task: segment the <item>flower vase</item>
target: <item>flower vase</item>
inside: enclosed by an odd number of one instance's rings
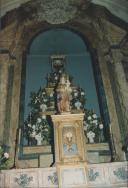
[[[87,134],[87,138],[88,138],[90,144],[91,144],[95,143],[94,138],[95,140],[95,133],[91,131],[90,130]]]
[[[38,139],[37,141],[37,145],[42,145],[42,139]]]
[[[94,139],[93,138],[89,138],[89,143],[92,144],[94,143]]]
[[[42,138],[40,134],[38,135],[36,135],[35,138],[37,142],[37,145],[42,145]]]

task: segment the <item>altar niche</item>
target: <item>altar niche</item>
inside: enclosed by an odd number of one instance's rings
[[[25,157],[32,159],[37,159],[41,157],[46,150],[48,154],[53,154],[53,149],[50,148],[53,146],[53,140],[52,123],[49,116],[57,114],[65,115],[69,113],[74,114],[83,114],[83,120],[79,120],[83,126],[83,141],[89,144],[103,143],[106,142],[105,134],[106,126],[103,116],[100,119],[100,112],[93,72],[93,68],[88,50],[79,36],[72,32],[62,29],[55,29],[54,32],[48,31],[41,34],[41,46],[38,53],[36,46],[40,36],[37,36],[38,40],[35,38],[30,47],[26,65],[26,80],[25,95],[24,118],[21,123],[22,125],[21,147],[19,155],[21,160]],[[63,136],[62,152],[61,157],[68,156],[73,156],[76,161],[82,159],[80,155],[80,146],[76,143],[80,143],[77,133],[78,126],[76,122],[72,123],[69,120],[68,124],[64,125],[62,132]],[[50,37],[51,41],[53,40],[51,36],[52,34],[56,39],[56,43],[52,42],[52,48],[48,47],[50,45],[45,43],[45,55],[44,52],[44,47],[43,43],[45,39]],[[90,115],[93,123],[88,127],[86,123]],[[63,101],[62,99],[62,90],[67,91]],[[48,55],[56,51],[64,52],[66,53],[54,53],[54,55]],[[92,130],[93,134],[93,138],[90,138],[92,134],[86,134]],[[69,35],[72,39],[69,43],[68,41]],[[101,133],[103,139],[98,139]],[[107,149],[109,152],[108,142],[107,145]],[[93,143],[89,141],[93,139]],[[99,152],[99,144],[97,149]],[[32,75],[39,75],[37,76],[30,76]],[[73,124],[77,125],[75,128]],[[84,112],[86,107],[86,113]],[[96,127],[92,124],[96,124]],[[101,126],[102,131],[100,129]]]

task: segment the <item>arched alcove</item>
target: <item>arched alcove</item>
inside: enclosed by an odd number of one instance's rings
[[[50,56],[58,54],[62,54],[66,56],[66,61],[65,68],[68,73],[73,76],[73,81],[74,85],[79,86],[85,90],[86,94],[86,99],[87,99],[86,103],[85,108],[92,110],[101,118],[105,126],[105,133],[109,132],[108,123],[109,120],[107,110],[106,100],[102,101],[103,97],[105,100],[105,96],[101,77],[100,76],[100,70],[97,63],[94,60],[91,53],[88,48],[85,41],[77,33],[67,29],[61,28],[54,29],[48,30],[38,34],[30,43],[28,48],[26,51],[26,60],[23,64],[22,86],[21,95],[21,100],[22,108],[20,118],[20,123],[21,129],[23,129],[24,123],[28,115],[31,111],[31,109],[28,105],[30,102],[30,93],[34,91],[34,93],[38,91],[40,87],[42,88],[46,87],[46,78],[47,74],[51,71]],[[23,150],[22,146],[27,144],[26,140],[23,140],[24,134],[22,130],[21,142],[21,147],[19,156],[21,159],[25,158],[24,150]],[[33,158],[37,158],[39,154],[32,154],[29,152],[28,158],[32,159]],[[104,114],[107,114],[106,120]],[[106,139],[109,140],[107,136]],[[97,80],[100,79],[100,82]]]
[[[51,55],[56,54],[64,54],[66,57],[66,70],[73,76],[74,80],[74,84],[81,86],[86,92],[87,97],[87,101],[86,104],[87,108],[94,109],[99,116],[100,114],[98,100],[95,83],[93,72],[92,61],[90,52],[88,50],[86,45],[79,35],[71,31],[64,29],[53,29],[44,32],[40,34],[34,39],[29,48],[27,55],[26,69],[26,73],[25,104],[26,108],[25,109],[25,114],[28,113],[29,109],[27,106],[28,102],[29,102],[30,92],[38,90],[39,87],[41,87],[45,86],[46,82],[46,74],[50,72],[51,66],[49,60]]]
[[[128,90],[122,63],[124,59],[124,52],[126,51],[127,35],[126,27],[111,20],[110,14],[103,9],[95,6],[91,3],[89,7],[82,6],[89,1],[78,3],[78,11],[74,17],[66,22],[56,24],[48,21],[44,16],[43,5],[40,8],[37,1],[31,1],[16,9],[7,13],[2,20],[2,26],[0,34],[2,41],[0,52],[0,88],[1,92],[0,111],[0,140],[9,147],[9,155],[11,159],[11,168],[16,168],[13,172],[9,171],[2,171],[1,175],[2,187],[14,187],[20,184],[32,185],[36,187],[40,186],[47,187],[52,184],[56,183],[57,177],[59,177],[59,184],[66,186],[60,181],[67,176],[67,180],[72,179],[76,183],[87,179],[86,184],[96,184],[93,186],[103,186],[106,180],[106,186],[113,186],[117,185],[119,187],[126,184],[126,178],[118,177],[120,171],[127,175],[126,163],[121,162],[111,163],[109,162],[126,160],[122,148],[126,152],[122,141],[127,133],[127,90]],[[85,127],[85,118],[79,109],[70,109],[67,114],[61,113],[58,109],[52,114],[43,114],[41,110],[39,113],[42,119],[46,116],[53,121],[49,121],[54,128],[54,144],[52,141],[47,144],[38,144],[37,140],[33,143],[28,141],[25,136],[25,122],[31,113],[31,109],[28,105],[30,102],[30,93],[33,92],[43,91],[42,88],[49,87],[47,76],[55,72],[54,66],[51,66],[53,56],[66,60],[65,67],[66,72],[74,78],[69,77],[69,83],[73,80],[73,86],[78,86],[86,91],[86,109],[93,109],[94,121],[97,122],[96,115],[101,118],[103,123],[100,130],[101,136],[106,132],[106,140],[95,142],[89,140],[86,133],[87,123]],[[63,156],[68,158],[69,154],[73,163],[68,163],[63,160]],[[74,158],[74,154],[80,154],[79,162]],[[65,174],[67,166],[74,178],[72,178],[69,173]],[[28,121],[27,125],[32,128],[36,125]],[[91,175],[97,175],[96,179],[87,177]],[[78,176],[78,180],[75,179],[74,173]],[[70,119],[74,117],[74,121],[69,121]],[[63,9],[59,14],[62,16]],[[21,181],[24,177],[25,183]],[[60,163],[59,158],[64,162]],[[54,167],[52,168],[42,168],[43,167]],[[82,180],[83,174],[85,174],[84,179]],[[99,163],[97,164],[87,164],[89,163]],[[31,168],[26,170],[22,168]],[[59,107],[57,102],[56,108]],[[57,101],[57,93],[55,93]],[[80,142],[82,143],[80,148]],[[78,172],[78,166],[80,167]],[[79,117],[82,119],[75,118]]]
[[[121,129],[124,129],[124,133],[126,132],[124,128],[126,112],[123,104],[122,103],[122,98],[121,93],[125,93],[121,86],[125,87],[122,80],[118,86],[118,82],[120,79],[120,72],[118,75],[118,56],[114,55],[115,51],[119,51],[115,49],[115,43],[117,48],[121,48],[120,43],[123,39],[124,35],[123,26],[120,28],[118,24],[117,25],[112,20],[110,21],[104,14],[103,18],[93,7],[94,14],[82,14],[75,17],[67,23],[55,25],[53,24],[49,24],[45,21],[39,20],[35,23],[30,10],[29,17],[25,14],[26,18],[18,14],[19,9],[18,8],[14,14],[14,19],[9,19],[2,29],[2,38],[5,42],[8,36],[8,42],[4,44],[4,48],[1,55],[1,60],[2,64],[1,73],[3,80],[1,86],[2,90],[1,115],[1,140],[4,140],[6,144],[10,143],[10,153],[13,158],[17,158],[16,153],[16,148],[18,148],[19,144],[17,137],[22,137],[20,130],[23,126],[25,118],[29,112],[27,105],[29,101],[29,96],[30,92],[28,92],[28,98],[26,101],[25,96],[26,88],[30,87],[27,77],[26,71],[28,65],[28,71],[34,61],[34,56],[38,56],[37,64],[41,58],[41,55],[37,53],[38,48],[33,52],[36,54],[31,54],[30,51],[32,46],[38,37],[54,30],[64,30],[69,31],[81,39],[85,47],[87,47],[87,53],[89,58],[93,59],[91,63],[93,70],[94,83],[98,107],[100,106],[100,108],[97,112],[102,116],[103,120],[106,125],[107,129],[111,128],[111,136],[107,131],[107,136],[113,138],[113,146],[114,156],[119,155],[120,160],[123,158],[122,145],[121,141],[124,137],[120,135]],[[40,74],[37,86],[42,87],[46,83],[45,76],[50,67],[49,58],[46,58],[47,54],[42,62],[47,65],[42,70],[42,75]],[[68,70],[74,77],[74,83],[79,84],[77,78],[73,74],[72,66],[68,66],[72,64],[77,61],[77,56],[71,56],[68,54],[66,58],[71,64],[67,63],[66,67]],[[21,148],[20,152],[19,159],[24,159],[25,153],[21,141],[20,146]],[[87,101],[86,105],[90,105],[93,101],[87,97]],[[26,159],[32,159],[32,155],[26,154]],[[21,163],[22,166],[25,160],[17,160],[19,165]],[[20,10],[24,16],[24,10],[27,6]],[[33,79],[38,74],[34,70]],[[65,43],[70,44],[70,37],[68,41],[65,40]],[[28,88],[32,91],[36,90],[36,88]],[[28,58],[32,63],[26,63]],[[87,40],[90,46],[86,45],[86,40]],[[89,96],[89,92],[88,88],[86,91]],[[37,158],[39,154],[36,158],[36,168],[37,166]],[[30,162],[26,160],[27,166]],[[47,45],[49,39],[45,41]],[[119,101],[122,105],[118,106]],[[35,62],[36,69],[40,69],[37,67]],[[116,73],[119,77],[117,80]],[[38,45],[41,41],[37,41]],[[73,57],[74,61],[70,61]],[[115,72],[115,68],[117,68],[117,72]],[[9,15],[13,13],[10,11]],[[56,52],[59,53],[60,49]],[[77,75],[78,71],[74,74]],[[109,62],[115,62],[112,64]],[[91,103],[87,103],[91,100]],[[75,44],[72,45],[74,48]],[[81,47],[78,52],[80,52]],[[37,80],[37,78],[32,80]],[[15,22],[15,24],[11,23]]]

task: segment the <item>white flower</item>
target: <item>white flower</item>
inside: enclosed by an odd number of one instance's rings
[[[42,115],[42,119],[46,119],[46,115]]]
[[[41,138],[41,136],[42,138],[41,133],[39,133],[35,135],[35,139]]]
[[[31,137],[35,137],[36,135],[36,131],[33,131],[31,135]]]
[[[42,111],[43,112],[45,112],[47,109],[47,105],[46,104],[42,104],[41,103],[40,108]]]
[[[90,120],[93,118],[90,116],[89,115],[87,119]]]
[[[78,96],[78,93],[76,92],[75,91],[74,96]]]
[[[94,138],[95,137],[95,133],[93,131],[89,131],[87,134],[87,137],[90,138],[90,137]]]
[[[75,103],[75,107],[79,110],[82,104],[80,104],[82,103],[78,101],[76,102]]]
[[[47,99],[43,99],[44,102],[47,102]]]
[[[98,115],[94,114],[91,116],[95,119],[98,117],[96,116]]]
[[[48,128],[43,129],[46,131],[48,131]]]
[[[55,80],[59,79],[57,78],[59,77],[55,76]]]
[[[103,129],[103,124],[99,124],[99,128],[102,129]]]
[[[97,120],[94,120],[91,122],[97,125]]]
[[[44,95],[47,93],[43,92],[41,93]]]
[[[37,118],[37,123],[41,123],[42,119],[41,121],[41,118]]]
[[[35,131],[36,126],[34,125],[32,125],[32,129],[34,129]]]
[[[36,97],[35,101],[35,105],[37,103],[38,99]]]
[[[85,95],[85,93],[83,92],[81,92],[81,95]]]
[[[29,122],[28,127],[31,127],[31,124]]]
[[[94,143],[95,133],[91,131],[90,130],[87,134],[87,138],[89,139],[89,143]]]
[[[4,153],[4,156],[7,160],[9,158],[9,154],[8,153]]]

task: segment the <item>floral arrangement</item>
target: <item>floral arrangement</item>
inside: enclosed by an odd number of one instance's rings
[[[31,100],[29,104],[29,105],[31,108],[33,110],[37,112],[55,111],[55,105],[56,95],[53,88],[53,91],[53,92],[48,95],[45,88],[41,89],[41,88],[37,91],[39,92],[31,92],[30,96]],[[83,110],[85,105],[86,99],[85,95],[85,91],[81,88],[80,87],[74,88],[72,86],[71,101],[71,109],[74,110]],[[50,75],[48,75],[48,82],[49,80],[51,84],[52,82],[52,87],[54,88],[58,82],[60,76],[63,72],[62,70],[58,70],[58,71],[50,73]],[[72,80],[72,78],[73,77],[69,76],[69,79]]]
[[[31,100],[29,105],[31,108],[31,112],[28,116],[27,120],[25,122],[25,129],[24,133],[29,145],[41,145],[45,142],[44,141],[48,144],[50,143],[52,137],[51,128],[49,124],[49,122],[47,118],[48,116],[42,114],[48,114],[49,112],[56,113],[57,109],[56,100],[57,100],[56,91],[55,89],[57,85],[60,78],[61,74],[65,73],[64,67],[62,66],[56,66],[58,67],[54,67],[55,71],[52,70],[51,73],[47,73],[47,87],[43,88],[44,89],[40,88],[37,92],[32,92],[30,96]],[[84,90],[82,88],[73,86],[72,81],[73,77],[72,77],[66,73],[69,77],[69,79],[71,83],[71,88],[72,90],[70,99],[70,103],[71,111],[72,113],[76,112],[85,111],[84,126],[84,131],[89,143],[98,143],[103,142],[105,141],[104,134],[104,126],[101,120],[93,111],[94,110],[86,110],[85,108],[86,98],[86,94]],[[49,89],[51,90],[46,90]]]
[[[48,87],[51,86],[49,87],[53,87],[57,86],[57,85],[62,74],[65,73],[64,67],[59,67],[57,68],[56,66],[56,69],[53,73],[53,71],[47,75],[47,83]],[[71,81],[72,80],[72,76],[69,75],[69,80]]]
[[[74,88],[72,92],[72,98],[71,103],[72,111],[74,109],[79,110],[84,109],[85,103],[86,101],[85,92],[82,88],[78,87],[79,88]]]
[[[99,118],[93,110],[86,110],[85,113],[84,124],[83,122],[84,128],[84,132],[87,138],[89,143],[100,143],[105,141],[104,134],[104,126],[101,120],[101,118]]]
[[[31,92],[30,96],[31,100],[29,104],[29,106],[30,106],[32,110],[39,112],[39,111],[42,112],[50,111],[55,110],[55,106],[54,101],[55,103],[54,99],[55,101],[54,91],[51,91],[50,95],[49,93],[48,95],[44,87],[43,89],[40,88],[37,93],[35,92]]]
[[[26,138],[31,142],[28,144],[34,145],[32,144],[36,145],[35,144],[39,145],[43,145],[43,143],[47,144],[50,143],[51,137],[51,128],[48,122],[46,115],[42,115],[41,117],[36,114],[32,113],[34,114],[30,114],[27,121],[25,123],[25,131],[23,131],[27,134],[25,134]],[[36,142],[33,142],[33,138],[34,140]]]
[[[5,153],[4,150],[2,146],[0,146],[0,170],[5,169],[7,169],[9,164],[9,155],[6,151]]]
[[[54,72],[52,72],[49,74],[48,75],[47,81],[48,83],[47,82],[48,86],[55,87],[57,84],[59,80],[60,76],[64,70],[60,69],[59,69]]]
[[[50,108],[52,105],[52,110],[54,110],[53,108],[56,108],[53,106],[54,100],[54,93],[50,93],[50,95],[48,95],[45,89],[41,89],[41,87],[36,94],[36,92],[31,92],[30,96],[31,100],[29,106],[35,111],[37,111],[44,112],[48,110],[50,111]]]

